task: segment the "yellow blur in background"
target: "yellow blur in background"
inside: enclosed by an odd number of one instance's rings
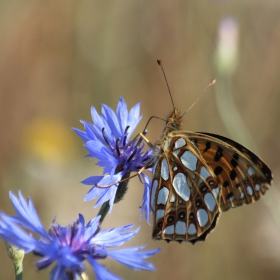
[[[73,160],[73,151],[76,147],[74,145],[73,134],[71,130],[65,125],[57,120],[36,118],[36,119],[32,121],[25,127],[24,134],[22,138],[22,149],[24,152],[26,157],[30,157],[32,156],[36,158],[40,161],[44,162],[48,165],[52,165],[65,164],[65,161]]]
[[[148,260],[156,266],[156,273],[132,271],[110,260],[101,261],[107,268],[125,279],[247,279],[280,279],[280,230],[279,161],[280,81],[279,77],[280,59],[280,2],[275,0],[261,1],[257,0],[233,1],[218,0],[208,1],[183,0],[163,1],[85,1],[63,0],[38,1],[27,0],[23,1],[0,1],[0,209],[6,213],[14,214],[7,192],[22,190],[24,195],[31,197],[44,225],[48,228],[55,214],[59,223],[66,226],[81,213],[85,215],[87,221],[96,216],[98,209],[93,209],[94,201],[83,203],[83,198],[90,187],[78,183],[91,175],[101,175],[102,169],[95,167],[95,161],[84,157],[87,153],[80,138],[72,131],[70,127],[82,128],[79,119],[90,121],[90,105],[100,111],[102,102],[115,109],[120,95],[126,100],[129,108],[140,101],[143,119],[136,132],[140,132],[151,115],[166,118],[171,111],[172,106],[161,71],[155,59],[162,59],[175,104],[182,112],[188,109],[211,80],[216,77],[217,81],[184,118],[184,130],[203,131],[223,135],[239,142],[258,154],[268,165],[274,173],[274,182],[272,188],[259,202],[223,213],[214,232],[210,234],[206,242],[193,245],[151,241],[151,226],[139,221],[139,208],[142,202],[143,186],[135,179],[130,181],[128,193],[103,223],[104,228],[117,227],[132,223],[141,227],[140,233],[125,246],[147,244],[148,249],[161,247],[163,251]],[[24,260],[24,279],[49,279],[49,269],[38,274],[32,264],[36,258],[29,253]],[[6,254],[4,242],[0,241],[0,279],[13,279],[13,266]],[[148,126],[148,138],[154,143],[165,124],[154,119]],[[94,274],[88,269],[91,280]]]

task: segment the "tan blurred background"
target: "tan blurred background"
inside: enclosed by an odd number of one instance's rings
[[[205,242],[193,245],[151,241],[151,227],[139,221],[139,207],[141,203],[143,187],[136,178],[130,182],[129,190],[123,201],[114,207],[114,212],[104,220],[104,227],[118,227],[132,222],[141,227],[140,233],[126,246],[148,244],[147,248],[162,247],[162,252],[149,260],[155,264],[157,272],[134,272],[112,261],[101,262],[116,274],[126,279],[280,279],[280,199],[279,192],[280,117],[280,2],[276,0],[210,1],[181,0],[165,1],[76,1],[72,0],[26,1],[0,1],[0,209],[10,214],[14,214],[8,195],[9,190],[17,192],[20,188],[25,196],[31,196],[45,226],[49,225],[55,214],[60,224],[66,225],[82,212],[88,221],[97,214],[97,209],[92,209],[94,202],[83,203],[83,197],[90,188],[78,183],[88,176],[101,174],[101,170],[94,166],[94,161],[84,158],[86,152],[80,139],[71,131],[71,127],[82,128],[79,119],[90,121],[90,106],[94,105],[99,111],[103,102],[115,109],[120,95],[124,97],[130,107],[142,101],[141,111],[144,115],[139,131],[151,115],[166,117],[172,109],[163,77],[156,63],[157,57],[162,59],[176,106],[184,111],[193,103],[212,78],[216,77],[218,81],[184,118],[184,129],[209,132],[226,136],[242,143],[260,155],[271,168],[275,177],[273,187],[260,202],[232,210],[222,215],[216,229]],[[29,254],[24,261],[24,279],[49,279],[49,270],[37,273],[32,264],[36,258]],[[13,267],[4,250],[4,243],[0,241],[0,279],[13,279]],[[153,142],[163,128],[163,122],[153,120],[149,126],[148,138]]]

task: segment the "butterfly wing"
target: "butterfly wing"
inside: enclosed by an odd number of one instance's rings
[[[263,195],[265,194],[271,183],[272,179],[271,171],[263,161],[253,153],[246,148],[234,141],[222,136],[208,133],[197,133],[181,131],[177,131],[172,134],[177,137],[186,137],[196,148],[201,158],[207,165],[209,169],[213,172],[217,182],[221,189],[221,194],[220,205],[221,211],[225,211],[230,208],[240,206],[244,204],[249,204],[259,199]]]
[[[170,240],[195,242],[200,240],[204,240],[215,227],[220,212],[258,200],[268,189],[272,180],[272,175],[270,170],[264,162],[249,150],[234,141],[224,137],[207,133],[196,133],[184,131],[172,131],[162,143],[157,156],[158,160],[155,165],[151,198],[151,207],[154,212],[154,219],[153,238]]]
[[[212,170],[208,170],[207,164],[201,159],[201,155],[197,149],[186,137],[170,137],[163,142],[162,148],[158,154],[158,160],[155,165],[151,196],[151,207],[154,212],[154,217],[153,238],[180,241],[189,241],[193,243],[199,240],[205,240],[206,237],[215,226],[220,212],[219,205],[221,197],[221,192]]]

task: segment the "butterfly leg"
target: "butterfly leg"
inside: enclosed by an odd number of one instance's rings
[[[143,138],[141,139],[139,139],[138,143],[136,144],[140,144],[140,143],[143,139],[146,143],[150,148],[154,148],[154,145],[148,140],[149,139],[145,137],[145,134],[148,132],[146,131],[142,132],[144,133],[139,133],[130,141],[132,142],[139,137],[140,138]]]
[[[153,149],[154,147],[154,145],[146,138],[144,134],[140,133],[139,134],[139,135],[146,143],[149,147]]]
[[[126,178],[118,181],[114,183],[106,185],[100,185],[96,184],[96,186],[102,188],[106,188],[114,185],[119,184],[130,179],[135,177],[141,174],[150,164],[150,162],[149,162],[145,164],[138,172],[133,175]]]

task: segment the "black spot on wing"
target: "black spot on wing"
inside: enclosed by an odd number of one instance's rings
[[[178,215],[178,219],[181,220],[185,220],[186,215],[185,211],[180,211]]]
[[[196,148],[198,147],[197,143],[197,139],[193,139],[193,142]]]
[[[229,193],[229,195],[228,193],[226,197],[227,201],[230,201],[234,199],[234,196],[232,192]]]
[[[194,217],[194,213],[191,212],[189,215],[189,219],[192,220],[193,220],[195,216]]]
[[[209,142],[206,142],[204,151],[202,152],[204,153],[210,149],[211,147],[211,142],[207,141]]]
[[[233,158],[235,161],[238,161],[239,157],[240,156],[236,153],[234,153]]]
[[[231,162],[232,167],[236,168],[238,166],[238,162],[234,159],[232,159]]]
[[[232,181],[236,179],[235,178],[237,177],[237,174],[235,170],[231,170],[230,174],[230,178]]]
[[[265,176],[267,181],[268,181],[269,184],[271,184],[272,178],[273,180],[271,170],[264,164],[263,164],[261,169]]]
[[[215,175],[217,176],[222,173],[223,169],[221,166],[217,166],[214,170]]]
[[[227,180],[223,182],[223,187],[228,187],[230,185],[228,181]]]
[[[223,156],[223,149],[222,148],[218,146],[217,152],[216,153],[214,159],[216,162],[220,160]]]
[[[198,132],[200,133],[223,141],[234,147],[240,151],[242,153],[244,153],[247,158],[248,158],[258,166],[263,173],[268,183],[271,184],[272,178],[273,180],[271,171],[267,165],[257,156],[252,152],[240,144],[230,139],[219,135],[208,133],[202,132]],[[239,157],[239,156],[236,152],[233,156],[233,159],[237,161],[238,161]]]

